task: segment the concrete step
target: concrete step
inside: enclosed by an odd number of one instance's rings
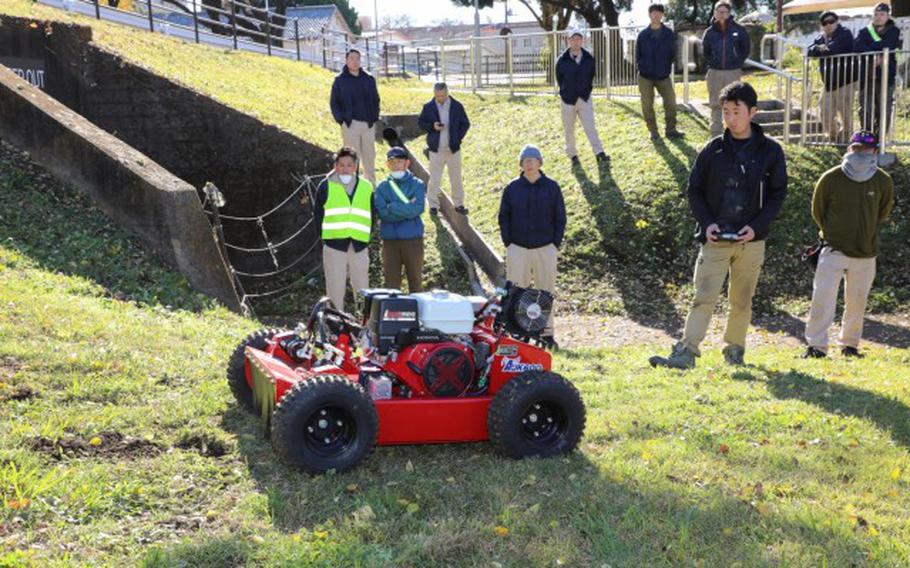
[[[771,110],[760,110],[754,118],[754,121],[760,124],[781,123],[784,121],[786,111],[782,107],[781,109]],[[800,120],[802,114],[800,109],[791,107],[790,114],[791,121],[794,120]]]

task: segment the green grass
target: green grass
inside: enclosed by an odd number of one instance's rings
[[[910,560],[910,389],[905,377],[910,358],[906,349],[869,347],[864,361],[796,359],[797,352],[768,345],[749,351],[750,366],[732,370],[711,347],[692,372],[651,371],[645,360],[658,346],[643,345],[603,351],[567,350],[557,355],[554,367],[578,385],[588,410],[588,427],[579,452],[565,459],[512,461],[495,456],[486,444],[383,448],[350,474],[309,477],[278,464],[255,419],[234,405],[222,374],[236,341],[261,324],[230,313],[197,292],[106,219],[88,199],[3,149],[0,161],[0,566],[328,566],[907,566]],[[563,182],[571,218],[560,286],[576,310],[623,311],[642,317],[674,311],[692,263],[685,230],[691,225],[681,193],[691,155],[707,134],[690,116],[682,119],[692,142],[651,147],[635,106],[597,101],[601,131],[614,157],[613,170],[596,172],[589,150],[581,155],[590,173],[574,175],[560,155],[561,135],[551,98],[516,98],[462,96],[476,120],[465,158],[472,218],[495,243],[495,207],[501,187],[517,172],[517,151],[526,140],[543,145],[548,173]],[[831,151],[790,150],[794,188],[763,280],[762,297],[792,302],[809,280],[785,254],[803,239],[810,181],[836,157]],[[907,226],[899,210],[884,239],[895,258],[883,264],[876,306],[900,306],[907,286],[897,284]],[[46,9],[15,0],[2,8],[46,14]],[[126,32],[141,44],[171,39]],[[906,173],[899,173],[898,191],[906,192]]]
[[[579,452],[564,459],[513,461],[495,456],[486,444],[383,448],[350,474],[309,477],[278,464],[255,419],[233,404],[223,376],[224,363],[238,339],[260,324],[234,315],[190,290],[184,279],[166,268],[110,223],[80,194],[16,160],[4,159],[0,173],[0,464],[0,566],[493,566],[903,566],[910,562],[910,393],[905,377],[910,358],[906,349],[871,347],[864,361],[796,359],[796,351],[763,346],[750,352],[750,367],[730,369],[712,348],[691,372],[651,371],[645,360],[656,346],[560,352],[554,367],[578,385],[588,410],[587,430]]]

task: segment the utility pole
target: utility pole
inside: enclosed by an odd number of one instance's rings
[[[504,14],[504,24],[507,28],[508,24],[509,11],[508,4],[508,0],[504,0],[505,11]]]

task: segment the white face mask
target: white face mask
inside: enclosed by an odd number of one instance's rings
[[[338,176],[340,180],[343,184],[349,184],[353,179],[353,175],[347,174],[339,174],[339,176]]]
[[[404,177],[406,173],[405,171],[394,171],[390,173],[391,177],[395,179],[400,179]]]

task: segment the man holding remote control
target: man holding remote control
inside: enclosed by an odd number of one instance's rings
[[[735,82],[725,86],[720,95],[726,129],[723,134],[711,140],[700,152],[691,171],[687,189],[690,208],[698,223],[697,238],[701,244],[694,275],[695,295],[688,315],[682,340],[675,345],[669,357],[654,356],[649,359],[650,365],[684,369],[693,368],[700,353],[699,346],[705,337],[715,305],[729,275],[728,294],[730,307],[724,339],[723,355],[728,364],[740,365],[744,363],[745,341],[752,314],[752,301],[765,253],[765,240],[786,196],[787,178],[785,155],[780,144],[764,134],[762,128],[751,120],[757,112],[757,93],[748,83]]]

